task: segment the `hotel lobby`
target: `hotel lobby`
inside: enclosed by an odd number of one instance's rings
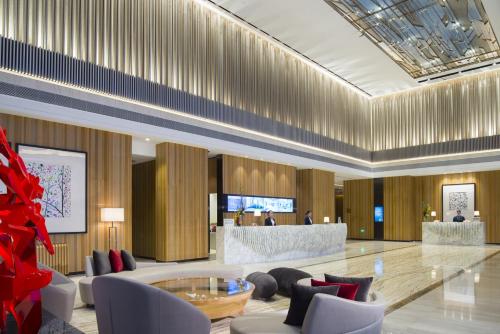
[[[500,321],[500,46],[500,2],[496,0],[141,0],[0,0],[0,333],[31,333],[310,334],[498,333]]]

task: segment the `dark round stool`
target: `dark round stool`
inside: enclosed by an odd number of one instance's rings
[[[252,296],[255,299],[268,299],[272,297],[276,293],[278,289],[278,285],[274,277],[266,273],[260,272],[254,272],[247,276],[246,279],[249,282],[253,283],[255,287]]]
[[[313,278],[310,274],[303,271],[297,269],[291,268],[281,267],[283,268],[276,268],[269,271],[268,274],[274,277],[278,285],[278,293],[284,296],[291,297],[291,288],[292,284],[296,284],[300,280],[306,278]]]

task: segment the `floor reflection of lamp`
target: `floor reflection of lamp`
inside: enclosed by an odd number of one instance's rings
[[[116,222],[124,222],[124,208],[101,208],[101,222],[111,222],[111,227],[108,227],[108,244],[111,250],[111,236],[114,235],[114,248],[116,249],[118,248],[117,237],[117,227],[113,225]]]

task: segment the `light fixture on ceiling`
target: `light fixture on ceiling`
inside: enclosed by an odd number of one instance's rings
[[[149,142],[151,139],[148,137],[146,137],[145,140],[147,142]]]

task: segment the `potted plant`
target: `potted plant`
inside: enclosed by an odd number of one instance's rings
[[[423,220],[424,222],[428,222],[430,221],[431,213],[431,208],[429,204],[430,203],[424,203],[424,202],[422,203],[423,209]]]
[[[240,226],[242,225],[243,217],[245,214],[245,208],[243,204],[243,199],[241,199],[240,205],[238,210],[235,212],[234,217],[235,224],[236,226]]]

